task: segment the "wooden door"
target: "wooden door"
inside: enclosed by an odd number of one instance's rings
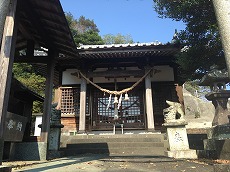
[[[128,101],[124,101],[124,94],[123,96],[123,100],[121,106],[118,110],[119,122],[124,124],[124,128],[134,129],[138,129],[145,128],[145,117],[144,113],[143,94],[143,86],[140,86],[135,89],[129,92],[129,99]],[[110,108],[107,108],[109,96],[109,94],[105,94],[99,90],[95,88],[94,88],[91,93],[92,93],[92,129],[97,130],[110,130],[113,128],[114,120],[114,109],[115,107],[113,103],[114,101],[114,94],[112,97],[111,103],[109,107]],[[127,88],[125,84],[119,83],[121,84],[118,84],[120,89],[118,90],[122,90],[123,88]],[[113,86],[114,85],[107,85],[107,89],[111,88],[112,90]],[[133,84],[128,84],[131,85]]]

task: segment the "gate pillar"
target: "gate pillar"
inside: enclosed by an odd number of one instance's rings
[[[147,127],[148,131],[153,131],[155,128],[154,124],[153,109],[152,93],[151,82],[151,78],[149,73],[145,78],[145,92],[146,102],[146,106],[147,122]],[[149,68],[146,68],[146,72],[149,71]]]
[[[79,129],[78,133],[85,133],[85,129],[86,117],[86,97],[87,83],[85,79],[83,78],[82,77],[81,82],[80,98],[80,109],[79,124]]]

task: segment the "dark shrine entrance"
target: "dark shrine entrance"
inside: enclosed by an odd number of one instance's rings
[[[128,93],[129,97],[129,100],[124,100],[124,94],[123,96],[123,100],[119,109],[118,110],[119,123],[123,123],[124,124],[124,128],[129,129],[145,129],[145,122],[144,103],[144,98],[143,91],[144,87],[142,83],[140,85]],[[101,91],[93,87],[91,91],[92,95],[92,129],[95,130],[111,130],[113,129],[114,119],[114,115],[115,107],[113,101],[114,103],[114,94],[112,97],[110,106],[108,107],[109,94],[105,94]],[[128,87],[132,85],[132,84],[117,83],[117,90],[121,90]],[[107,85],[103,85],[103,88],[114,90],[115,87],[114,84],[109,84]]]

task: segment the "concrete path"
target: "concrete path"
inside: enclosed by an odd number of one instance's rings
[[[130,172],[191,172],[213,172],[213,167],[211,164],[205,163],[201,161],[195,160],[177,160],[165,157],[150,156],[146,157],[136,156],[117,156],[95,155],[90,154],[86,155],[78,155],[80,156],[62,158],[49,161],[28,161],[8,162],[3,163],[3,165],[11,165],[15,167],[11,170],[14,172],[24,171],[25,172],[115,172],[119,171]]]

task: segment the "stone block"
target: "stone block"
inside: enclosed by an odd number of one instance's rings
[[[216,150],[216,146],[215,141],[214,139],[205,139],[203,140],[204,144],[204,150]]]
[[[198,158],[202,158],[203,160],[203,158],[210,159],[217,159],[216,151],[214,150],[197,150],[197,154]]]
[[[215,151],[216,153],[216,158],[221,159],[230,159],[230,139],[221,140],[213,139],[205,139],[204,142],[204,149],[207,151]]]
[[[216,147],[217,155],[219,159],[226,159],[230,160],[230,139],[225,139],[227,140],[216,140]]]
[[[22,142],[20,143],[13,143],[13,149],[11,150],[15,150],[11,153],[11,155],[10,159],[13,160],[46,160],[47,152],[47,143],[43,142]]]
[[[216,126],[210,129],[209,133],[208,134],[208,138],[216,139],[217,140],[230,139],[230,126],[229,124],[227,125],[222,125]]]
[[[176,150],[172,151],[167,151],[166,150],[165,155],[172,158],[181,159],[195,159],[199,158],[197,156],[196,150]]]

